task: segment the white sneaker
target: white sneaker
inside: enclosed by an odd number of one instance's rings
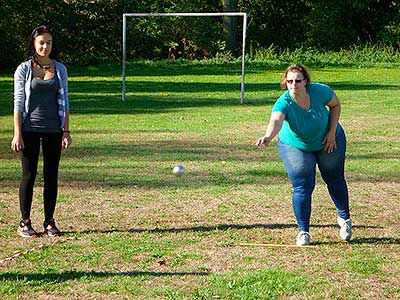
[[[350,241],[352,236],[352,223],[351,219],[348,219],[346,220],[340,217],[338,217],[337,220],[338,223],[341,228],[339,234],[341,239],[345,241]]]
[[[311,244],[311,236],[309,232],[302,231],[301,230],[297,236],[296,243],[297,246],[306,246]]]

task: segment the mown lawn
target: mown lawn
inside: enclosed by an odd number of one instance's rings
[[[59,180],[59,199],[55,218],[65,235],[56,243],[46,237],[24,240],[16,235],[16,227],[19,221],[18,184],[21,170],[18,156],[10,151],[12,135],[12,71],[0,73],[0,260],[39,245],[46,247],[0,265],[0,299],[340,299],[400,299],[400,116],[400,76],[397,68],[360,68],[340,67],[312,68],[312,80],[331,84],[342,102],[342,121],[348,137],[348,147],[346,172],[351,199],[351,210],[354,227],[354,239],[350,244],[339,241],[334,207],[320,178],[314,195],[311,233],[314,247],[304,248],[293,247],[297,229],[291,206],[291,187],[279,158],[274,142],[268,149],[258,148],[253,144],[264,132],[272,104],[280,94],[279,81],[285,65],[270,66],[264,63],[249,63],[247,67],[245,103],[240,105],[240,63],[187,63],[179,62],[131,63],[128,68],[127,102],[121,102],[121,71],[118,65],[69,68],[70,84],[72,147],[63,152]],[[43,220],[41,175],[39,171],[34,198],[32,217],[34,227],[39,230]],[[185,165],[185,173],[178,178],[171,169],[177,164]],[[247,243],[268,244],[264,246],[248,246]]]

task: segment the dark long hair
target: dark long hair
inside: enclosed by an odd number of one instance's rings
[[[48,26],[44,25],[42,25],[37,27],[32,31],[29,43],[28,50],[28,59],[32,59],[36,64],[41,65],[38,63],[36,50],[34,45],[35,39],[37,36],[42,35],[45,33],[47,33],[51,35],[53,40],[52,47],[52,49],[49,55],[50,59],[57,59],[57,52],[55,43],[54,39],[55,39],[54,35],[51,31]]]

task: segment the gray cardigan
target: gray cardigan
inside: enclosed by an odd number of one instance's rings
[[[17,68],[14,74],[14,112],[22,112],[22,122],[26,118],[29,108],[31,91],[32,69],[32,60],[30,59],[20,64]],[[56,72],[56,75],[59,81],[59,87],[57,96],[57,100],[59,111],[58,111],[61,123],[61,128],[64,128],[65,124],[66,113],[69,112],[68,83],[68,76],[66,67],[62,64],[54,60]]]

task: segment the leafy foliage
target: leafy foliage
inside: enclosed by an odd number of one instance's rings
[[[88,65],[119,60],[121,56],[122,40],[122,14],[132,12],[212,12],[224,10],[223,1],[219,0],[136,1],[122,0],[33,0],[29,1],[17,0],[8,0],[0,4],[0,37],[7,46],[0,49],[0,67],[14,66],[26,57],[25,49],[32,29],[40,24],[48,24],[56,34],[56,40],[61,60],[66,63]],[[367,43],[388,45],[398,49],[400,45],[400,0],[359,0],[355,1],[315,0],[239,0],[234,2],[238,11],[247,12],[249,17],[247,43],[252,50],[273,48],[281,50],[312,49],[325,51],[346,49]],[[232,49],[226,50],[223,18],[186,18],[172,17],[168,18],[129,18],[128,23],[128,59],[171,59],[182,58],[191,59],[218,58],[229,59],[240,53]],[[241,33],[241,22],[237,22],[239,28],[236,33],[239,42]]]

